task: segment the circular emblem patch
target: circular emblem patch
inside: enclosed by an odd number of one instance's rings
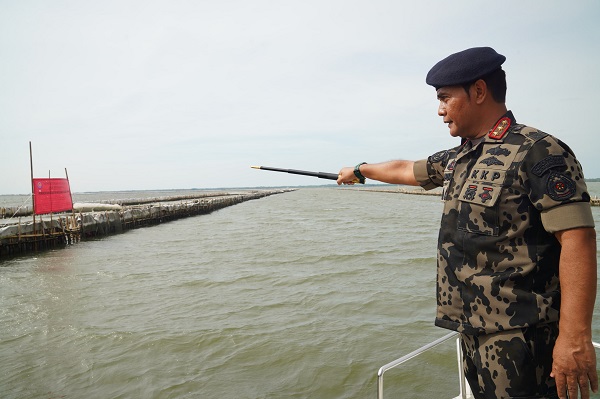
[[[547,187],[547,193],[553,200],[558,201],[562,201],[572,198],[576,191],[576,185],[574,181],[567,176],[560,173],[551,172],[548,178]]]

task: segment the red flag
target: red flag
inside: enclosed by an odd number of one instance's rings
[[[33,178],[34,194],[34,202],[35,214],[45,214],[72,210],[72,200],[69,183],[68,179],[62,178]]]

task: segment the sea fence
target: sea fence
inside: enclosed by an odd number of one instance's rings
[[[205,214],[246,201],[296,190],[294,189],[279,189],[275,190],[253,190],[245,192],[218,192],[200,193],[193,195],[107,200],[96,203],[75,203],[73,212],[60,214],[37,216],[33,222],[31,207],[8,208],[0,208],[0,259],[37,252],[76,243],[82,240],[99,238],[113,234],[121,233],[131,229],[154,225],[187,217]],[[361,191],[368,191],[420,195],[430,195],[441,196],[440,192],[400,188],[395,189],[381,188],[362,188]],[[600,199],[594,197],[591,201],[592,206],[600,206]]]
[[[5,223],[0,222],[0,258],[28,254],[55,248],[86,240],[122,233],[128,230],[162,223],[192,216],[205,214],[246,201],[291,191],[293,189],[281,189],[277,190],[253,190],[248,192],[226,193],[205,193],[197,195],[132,199],[75,204],[73,212],[69,213],[36,216],[35,221],[26,212],[22,215],[13,215],[9,222]]]

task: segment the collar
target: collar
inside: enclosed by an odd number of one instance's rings
[[[509,110],[496,122],[493,128],[489,130],[488,134],[481,137],[477,139],[461,139],[461,145],[463,148],[466,147],[472,148],[476,146],[481,142],[485,140],[487,142],[502,142],[503,137],[504,138],[510,127],[516,125],[516,120],[511,110]]]
[[[503,140],[508,132],[510,127],[516,125],[516,120],[512,112],[509,109],[495,124],[488,134],[474,140],[468,139],[462,139],[461,146],[457,159],[460,159],[462,156],[476,148],[482,142],[498,144],[503,142]]]

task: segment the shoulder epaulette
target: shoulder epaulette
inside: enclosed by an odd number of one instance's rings
[[[520,129],[514,132],[518,133],[535,142],[543,138],[548,136],[548,134],[533,127],[522,125],[521,124]]]
[[[502,139],[508,130],[511,124],[511,119],[507,117],[504,117],[500,119],[496,125],[488,135],[489,138],[493,139],[498,140]]]

